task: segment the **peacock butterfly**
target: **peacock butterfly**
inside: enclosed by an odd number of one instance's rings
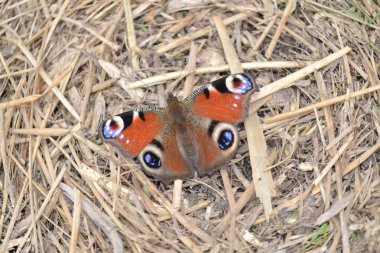
[[[99,132],[102,141],[110,143],[117,147],[124,156],[131,157],[137,157],[146,173],[164,181],[178,179],[183,179],[196,174],[205,174],[210,172],[224,164],[235,155],[238,147],[239,138],[236,125],[246,118],[250,95],[260,89],[246,74],[234,74],[217,80],[195,90],[182,102],[173,97],[169,97],[167,108],[150,107],[137,111],[128,111],[112,117],[100,125]]]

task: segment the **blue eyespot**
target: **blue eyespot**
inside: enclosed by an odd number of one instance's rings
[[[143,159],[145,163],[149,168],[156,169],[161,167],[161,160],[157,155],[152,152],[148,151],[143,155]]]
[[[102,134],[105,139],[113,139],[120,135],[120,134],[124,128],[124,122],[122,118],[118,116],[114,116],[113,118],[106,121],[102,126]]]
[[[226,82],[226,86],[229,92],[237,94],[245,94],[253,89],[253,85],[250,79],[246,75],[242,74],[237,74],[227,77]]]
[[[221,150],[225,150],[229,148],[233,145],[234,141],[234,135],[232,131],[228,130],[223,130],[220,135],[218,139],[218,143],[219,147]]]

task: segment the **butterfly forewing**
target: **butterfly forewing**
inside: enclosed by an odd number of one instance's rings
[[[186,99],[192,112],[201,117],[223,122],[237,123],[243,120],[247,113],[249,98],[252,93],[258,90],[257,86],[254,84],[248,76],[241,74],[234,75],[231,75],[227,77],[219,79],[204,87],[197,90]]]
[[[127,157],[135,157],[147,146],[162,129],[164,124],[162,113],[150,111],[146,112],[138,111],[128,111],[115,116],[103,123],[100,128],[100,135],[103,141],[111,143],[118,147]]]

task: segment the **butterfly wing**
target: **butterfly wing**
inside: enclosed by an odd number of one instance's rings
[[[99,134],[102,140],[112,144],[121,150],[123,154],[128,157],[135,157],[153,140],[155,136],[159,134],[164,125],[161,113],[156,112],[128,111],[112,117],[112,118],[105,121],[101,126],[99,130]]]
[[[205,174],[213,171],[228,161],[235,155],[238,148],[239,138],[238,132],[236,126],[229,123],[212,121],[205,119],[199,119],[192,129],[198,129],[192,133],[197,140],[196,144],[197,155],[195,161],[193,161],[195,168],[198,174]]]
[[[137,157],[143,167],[145,172],[158,178],[164,180],[169,180],[177,178],[184,178],[193,174],[191,163],[181,154],[176,139],[175,129],[168,124],[163,109],[157,108],[153,111],[129,111],[115,116],[105,121],[99,128],[99,134],[102,140],[115,146],[121,153],[127,157]]]
[[[217,80],[196,90],[187,97],[184,102],[189,103],[190,110],[196,115],[201,117],[210,119],[221,122],[229,122],[235,124],[242,121],[245,117],[247,113],[249,99],[251,94],[259,90],[257,85],[251,81],[251,80],[247,75],[241,74],[235,74]]]
[[[197,129],[193,134],[197,140],[197,158],[195,162],[195,166],[198,173],[207,173],[223,164],[234,156],[238,147],[239,138],[236,124],[244,120],[247,113],[249,100],[252,93],[259,90],[256,84],[252,82],[250,78],[243,74],[236,74],[223,78],[219,79],[207,85],[196,90],[187,97],[184,102],[187,103],[189,116],[193,117],[194,126],[190,129]]]

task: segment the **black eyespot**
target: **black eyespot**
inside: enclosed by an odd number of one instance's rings
[[[152,152],[148,151],[143,156],[144,161],[147,166],[153,169],[156,169],[161,167],[161,160],[157,155]]]
[[[230,130],[223,130],[220,135],[218,139],[218,143],[219,147],[221,150],[225,150],[229,148],[233,145],[234,141],[234,135],[232,131]]]
[[[236,77],[234,77],[232,81],[232,84],[234,88],[239,88],[241,86],[242,82],[242,80]]]

